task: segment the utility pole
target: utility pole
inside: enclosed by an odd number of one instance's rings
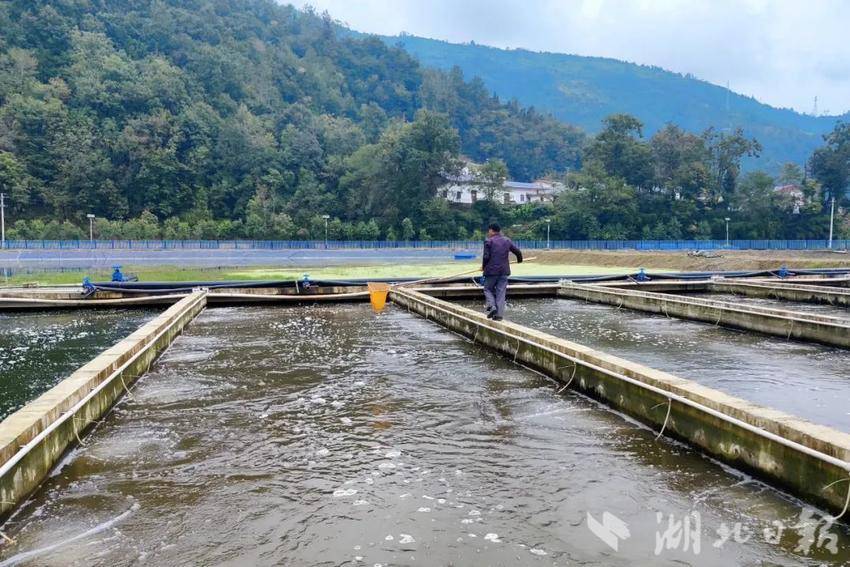
[[[834,195],[831,199],[831,209],[830,222],[829,235],[828,248],[832,250],[833,236],[834,221],[835,203],[835,198]]]
[[[5,199],[6,193],[0,193],[0,249],[5,249],[6,246],[5,241]]]
[[[551,249],[550,242],[550,227],[551,219],[547,218],[545,220],[547,224],[547,250]]]
[[[729,223],[731,219],[728,217],[725,218],[726,226],[726,249],[730,248],[729,224]]]

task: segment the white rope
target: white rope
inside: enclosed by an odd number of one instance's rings
[[[120,375],[119,377],[123,386],[127,396],[129,400],[134,400],[134,398],[132,394],[124,381],[123,375]]]
[[[786,335],[786,340],[790,340],[791,335],[793,331],[794,325],[794,319],[790,319],[790,324],[787,336]]]
[[[672,403],[672,398],[668,397],[667,402],[667,410],[664,422],[661,429],[655,438],[655,440],[660,439],[663,434],[665,430],[670,416]],[[654,409],[664,404],[663,402],[655,405],[650,409]]]
[[[520,348],[520,341],[521,340],[517,339],[517,345],[513,359],[513,362],[516,363],[517,356]]]
[[[844,508],[839,515],[828,518],[824,518],[830,522],[834,522],[838,520],[844,516],[850,506],[850,482],[848,482],[848,488],[847,495],[845,501]],[[822,490],[825,490],[834,485],[840,482],[850,481],[850,476],[849,478],[840,479],[829,484],[825,486]]]
[[[75,436],[77,440],[80,445],[85,447],[86,445],[82,440],[79,435],[79,433],[75,425],[71,428],[73,428],[75,435]],[[86,422],[80,418],[74,415],[72,423],[79,421],[83,421],[84,424]]]
[[[577,363],[572,364],[573,370],[569,380],[565,384],[565,385],[558,390],[557,393],[560,394],[568,388],[573,380],[576,374],[577,368]],[[560,366],[559,370],[568,366],[569,365],[565,365],[561,367]]]

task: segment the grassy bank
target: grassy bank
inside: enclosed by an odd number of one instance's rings
[[[178,281],[269,280],[290,280],[302,278],[305,273],[312,279],[358,279],[404,277],[428,277],[447,276],[474,269],[478,266],[478,262],[448,262],[421,264],[381,264],[377,265],[277,268],[268,266],[229,268],[186,268],[171,266],[126,266],[123,272],[139,276],[140,281],[153,281],[174,282]],[[513,273],[517,275],[566,275],[611,274],[633,272],[631,268],[560,263],[544,263],[530,262],[513,266]],[[76,271],[17,274],[8,278],[6,285],[21,285],[35,282],[39,285],[80,285],[84,276],[89,276],[94,281],[108,281],[111,277],[111,270],[81,270]]]

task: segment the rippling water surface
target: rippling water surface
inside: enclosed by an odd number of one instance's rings
[[[113,412],[4,529],[17,541],[3,549],[1,560],[37,565],[493,565],[799,565],[846,560],[850,541],[843,529],[825,527],[823,533],[834,536],[837,554],[815,544],[799,549],[799,503],[679,445],[654,439],[654,433],[571,392],[559,395],[550,381],[411,314],[392,307],[376,317],[366,304],[283,308],[225,308],[205,311]],[[629,535],[614,551],[588,529],[588,513],[601,523],[606,511],[627,524]],[[537,310],[552,313],[552,303],[538,302],[522,309],[528,318]],[[775,521],[787,527],[774,545],[769,537]]]
[[[815,422],[850,432],[850,350],[836,348],[718,327],[710,324],[666,317],[577,300],[543,300],[533,299],[512,303],[507,316],[511,320],[637,362],[687,378],[758,404],[769,406]],[[820,306],[802,305],[802,309]],[[467,302],[470,307],[479,305]]]
[[[0,314],[0,420],[56,384],[99,353],[120,340],[157,314],[155,310],[89,310],[85,311],[58,311],[7,313]]]

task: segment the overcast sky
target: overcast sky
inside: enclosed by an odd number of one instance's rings
[[[850,108],[850,0],[443,0],[309,0],[309,4],[360,31],[391,35],[403,32],[455,42],[474,42],[494,46],[611,57],[690,73],[717,84],[724,85],[775,106],[790,107],[809,114],[813,111],[814,97],[818,96],[818,113],[841,114]]]

